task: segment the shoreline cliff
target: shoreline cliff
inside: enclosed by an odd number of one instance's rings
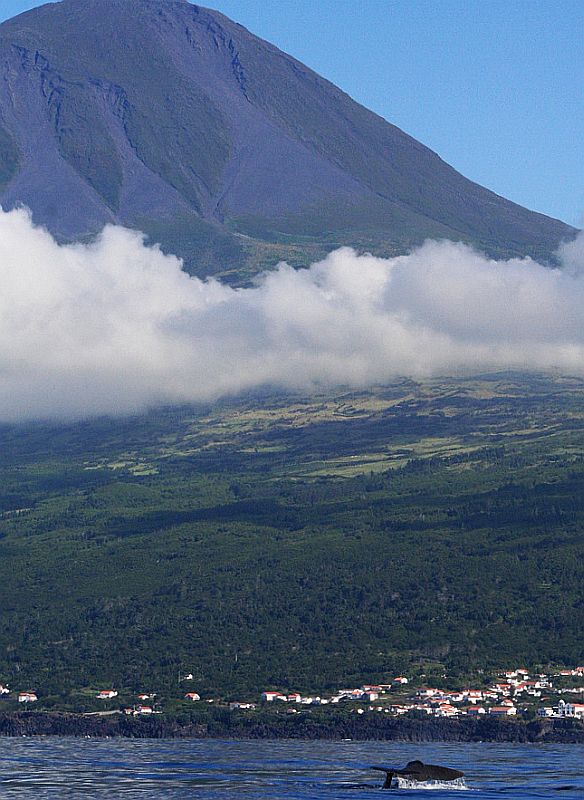
[[[415,742],[439,742],[584,743],[584,722],[576,719],[540,719],[531,721],[494,719],[378,718],[365,719],[351,715],[308,717],[221,713],[203,718],[178,719],[169,717],[141,719],[123,715],[95,716],[57,712],[17,712],[0,714],[0,736],[9,737],[34,736],[151,738],[156,739],[178,738],[267,739],[339,740],[343,739]]]

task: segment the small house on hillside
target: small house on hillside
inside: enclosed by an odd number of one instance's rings
[[[500,706],[494,706],[489,709],[489,714],[493,716],[513,716],[517,714],[517,708],[513,706],[502,705]]]
[[[18,703],[27,703],[36,702],[38,699],[37,695],[33,692],[20,692],[18,695]]]
[[[437,695],[441,695],[443,693],[438,690],[439,689],[423,687],[416,690],[416,696],[420,698],[428,698],[433,697]]]
[[[442,703],[436,708],[434,712],[435,716],[440,717],[451,717],[457,715],[457,709],[449,703]]]
[[[569,717],[584,718],[584,704],[566,702],[562,700],[559,701],[558,711],[561,716]]]
[[[117,696],[118,696],[118,692],[115,690],[100,690],[96,696],[99,700],[107,700],[112,699]]]
[[[287,697],[280,692],[274,691],[266,691],[262,693],[261,698],[263,702],[273,702],[276,700],[287,701]]]
[[[537,709],[537,716],[547,718],[558,716],[557,712],[553,707],[543,706]]]

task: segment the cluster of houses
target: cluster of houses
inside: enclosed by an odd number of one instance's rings
[[[131,707],[126,707],[122,709],[124,714],[135,716],[146,716],[162,712],[155,709],[152,703],[156,697],[156,693],[140,693],[136,696],[136,700],[140,702]],[[118,691],[112,689],[108,690],[101,690],[96,694],[96,698],[102,700],[111,700],[118,696]],[[147,705],[143,704],[147,701]]]
[[[351,701],[369,704],[368,708],[354,707],[355,713],[362,714],[368,711],[376,711],[399,716],[414,712],[440,717],[482,716],[505,717],[515,717],[526,702],[537,703],[537,714],[544,717],[572,717],[584,719],[584,704],[560,700],[557,705],[542,705],[550,700],[546,694],[584,694],[584,686],[561,689],[553,689],[552,677],[569,678],[584,677],[584,666],[569,670],[562,670],[551,675],[540,674],[532,678],[527,670],[520,668],[502,673],[499,678],[485,688],[467,688],[454,691],[425,687],[418,688],[409,696],[401,696],[398,703],[382,696],[408,685],[409,681],[404,677],[395,678],[390,684],[365,685],[355,689],[342,689],[330,697],[310,696],[304,697],[297,693],[287,694],[271,691],[264,692],[260,699],[265,703],[282,703],[306,705],[319,705],[336,704]],[[232,703],[231,708],[237,709],[255,708],[255,704],[245,703]]]
[[[260,697],[263,704],[287,704],[287,713],[297,713],[299,706],[319,706],[352,703],[351,709],[359,715],[371,710],[399,716],[414,712],[440,717],[482,716],[515,717],[527,704],[536,706],[538,716],[549,718],[567,717],[584,719],[584,704],[557,698],[563,694],[584,695],[584,686],[573,685],[568,688],[554,688],[552,680],[584,678],[584,666],[531,677],[526,669],[520,668],[503,672],[487,687],[450,690],[422,687],[411,690],[408,677],[397,676],[388,683],[341,689],[327,697],[309,695],[305,696],[297,692],[264,691]],[[136,695],[136,704],[119,710],[128,715],[140,716],[162,713],[154,707],[155,693],[141,693]],[[39,700],[34,691],[22,691],[17,694],[17,702],[28,704]],[[96,700],[113,701],[118,695],[118,690],[104,689],[95,694]],[[255,702],[230,702],[229,709],[252,710],[257,707]],[[189,691],[183,697],[184,701],[199,702],[202,698],[197,692]],[[0,696],[10,695],[10,690],[0,683]],[[551,694],[557,700],[556,705],[552,703]],[[185,679],[193,679],[191,674]]]
[[[375,685],[364,685],[359,688],[340,689],[335,694],[328,698],[317,696],[303,696],[299,693],[285,694],[273,691],[262,692],[261,699],[263,703],[278,702],[296,703],[302,705],[318,705],[337,704],[350,701],[373,702],[379,699],[381,695],[409,684],[408,678],[400,676],[393,679],[391,683]],[[245,704],[230,704],[234,707],[242,708]]]
[[[148,715],[162,712],[155,709],[152,703],[156,697],[156,693],[140,693],[135,698],[140,702],[133,706],[124,708],[122,710],[124,714],[136,716]],[[23,691],[16,694],[17,702],[26,704],[37,702],[39,698],[35,692],[27,691]],[[119,691],[111,689],[99,690],[95,695],[96,699],[104,701],[111,701],[119,695]],[[197,701],[201,699],[200,695],[195,692],[187,692],[184,696],[184,700]],[[10,694],[10,690],[4,685],[0,684],[0,696]]]

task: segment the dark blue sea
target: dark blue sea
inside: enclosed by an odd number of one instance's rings
[[[36,738],[0,739],[0,798],[52,798],[180,798],[262,800],[366,800],[378,796],[445,798],[461,799],[466,791],[477,800],[490,798],[526,800],[557,797],[566,800],[584,800],[584,745],[430,744],[413,745],[372,742],[244,742],[175,740],[151,741]],[[369,764],[402,765],[415,758],[460,769],[466,773],[465,783],[455,789],[437,786],[422,788],[397,788],[392,795],[380,789],[382,774],[367,769]]]

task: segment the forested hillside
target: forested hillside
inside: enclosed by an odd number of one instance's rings
[[[315,689],[381,677],[401,669],[458,672],[519,662],[530,665],[583,661],[584,384],[577,380],[500,375],[458,382],[403,383],[370,392],[301,398],[276,396],[243,399],[207,408],[174,409],[121,421],[101,420],[62,427],[45,425],[5,426],[1,429],[0,508],[0,681],[50,694],[88,686],[175,687],[180,672],[192,671],[199,689],[229,696],[270,686]]]

